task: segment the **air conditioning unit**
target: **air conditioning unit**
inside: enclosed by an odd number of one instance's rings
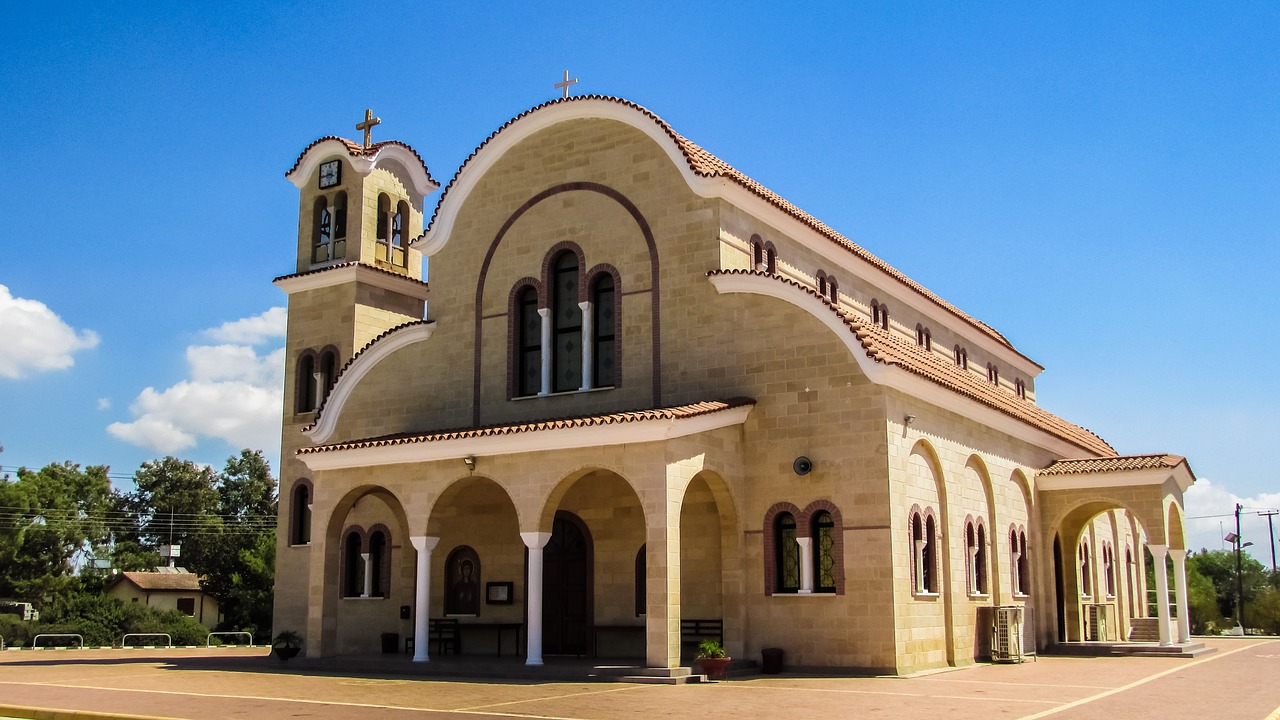
[[[993,662],[1023,662],[1023,606],[999,606],[994,608],[993,620],[991,653]]]

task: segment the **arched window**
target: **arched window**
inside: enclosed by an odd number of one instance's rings
[[[1087,542],[1082,541],[1080,547],[1080,556],[1079,561],[1081,584],[1081,595],[1085,597],[1092,597],[1091,556]]]
[[[820,270],[817,279],[818,294],[825,299],[828,293],[826,276]]]
[[[363,591],[363,581],[364,573],[363,560],[361,556],[362,544],[361,532],[357,530],[349,530],[343,541],[343,564],[342,597],[360,597]]]
[[[378,195],[377,206],[376,237],[375,257],[379,260],[390,262],[390,242],[391,204],[389,196],[384,193]]]
[[[367,570],[371,597],[387,597],[387,579],[389,567],[389,543],[386,533],[381,530],[374,530],[369,536],[369,565]]]
[[[932,346],[931,341],[931,331],[919,323],[916,327],[917,343],[918,345],[926,350],[931,350]]]
[[[770,245],[766,245],[765,258],[766,272],[770,274],[776,274],[777,269],[776,268],[777,255],[776,250]]]
[[[517,353],[517,396],[528,396],[535,395],[542,391],[541,382],[541,334],[542,318],[538,311],[538,292],[533,286],[525,286],[517,295],[516,303],[518,344]]]
[[[835,524],[831,514],[824,510],[814,514],[812,521],[812,542],[815,583],[814,592],[836,593]]]
[[[984,595],[989,595],[987,561],[987,543],[985,527],[980,520],[976,528],[976,546],[974,556],[974,588],[977,594]]]
[[[1105,545],[1103,549],[1104,575],[1106,594],[1108,598],[1115,598],[1114,566],[1112,549],[1110,545]]]
[[[634,572],[635,602],[635,613],[637,617],[647,615],[647,568],[646,545],[642,545],[638,551],[635,560]]]
[[[1029,569],[1029,559],[1027,543],[1025,531],[1020,530],[1018,534],[1018,542],[1017,546],[1020,551],[1017,561],[1017,569],[1018,581],[1017,586],[1019,594],[1026,596],[1030,596],[1031,584],[1031,577]]]
[[[999,373],[998,368],[995,364],[988,363],[987,368],[987,372],[988,380],[994,385],[999,385]]]
[[[592,378],[594,387],[608,387],[616,384],[615,369],[616,365],[615,348],[616,318],[614,277],[609,273],[604,271],[596,277],[591,288],[593,321],[592,326],[593,339]]]
[[[889,309],[887,304],[879,304],[879,318],[878,323],[882,329],[887,330],[889,329]]]
[[[1026,399],[1026,388],[1025,381],[1018,377],[1015,381],[1015,389],[1017,396],[1023,399]]]
[[[479,615],[481,604],[480,590],[482,586],[481,577],[481,565],[478,555],[474,549],[466,545],[455,548],[446,559],[446,580],[445,613],[449,615]]]
[[[879,302],[873,299],[871,303],[872,324],[878,326],[881,322],[881,307]]]
[[[313,412],[316,408],[315,380],[316,364],[316,358],[313,351],[308,350],[303,352],[298,359],[295,395],[295,405],[297,413]]]
[[[290,545],[306,545],[310,543],[311,499],[311,486],[306,480],[297,480],[290,496]]]
[[[321,406],[332,388],[336,379],[337,367],[337,351],[332,348],[326,348],[320,354],[318,371],[321,377],[317,384],[316,393],[317,397],[315,404],[317,408]]]
[[[794,593],[800,590],[800,549],[796,539],[796,522],[791,513],[779,513],[775,520],[776,592],[783,593]]]
[[[753,236],[751,243],[752,263],[751,269],[757,271],[762,271],[766,270],[765,261],[764,246],[757,236]]]
[[[571,251],[564,251],[555,259],[552,279],[553,349],[552,358],[553,392],[566,392],[580,389],[582,384],[582,309],[579,303],[579,265],[577,255]]]
[[[912,548],[914,561],[913,566],[914,583],[913,587],[915,594],[935,594],[937,590],[935,564],[936,560],[935,535],[935,525],[932,514],[923,515],[919,512],[914,512],[911,518]]]
[[[348,211],[348,200],[346,192],[338,192],[335,198],[334,205],[333,237],[332,248],[329,260],[340,260],[345,258]]]
[[[332,235],[332,219],[327,204],[327,198],[323,195],[316,198],[314,207],[313,226],[313,263],[320,263],[327,262],[330,258]]]
[[[402,267],[407,266],[407,239],[404,234],[408,232],[409,210],[408,203],[402,200],[397,203],[395,212],[391,220],[391,264]]]
[[[968,369],[968,359],[967,350],[958,345],[954,346],[954,359],[956,366],[957,366],[963,369]]]
[[[838,285],[836,280],[828,275],[827,282],[830,303],[837,305],[839,304]]]

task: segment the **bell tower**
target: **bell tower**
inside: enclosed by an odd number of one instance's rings
[[[301,430],[315,421],[343,366],[373,339],[394,327],[424,319],[428,288],[422,277],[422,256],[409,242],[422,233],[424,199],[438,188],[421,157],[409,145],[395,140],[372,142],[371,132],[381,121],[368,111],[356,128],[363,133],[363,143],[329,135],[307,145],[285,177],[300,190],[296,272],[273,280],[289,297],[280,472],[281,485],[277,545],[277,587],[306,587],[310,538],[310,511],[315,485],[296,455],[297,448],[310,443]],[[301,626],[306,613],[306,593],[277,593],[275,613],[278,626]]]

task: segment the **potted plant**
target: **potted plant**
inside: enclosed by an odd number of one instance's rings
[[[705,640],[699,643],[696,655],[696,662],[700,673],[706,675],[709,680],[723,680],[726,675],[726,669],[731,660],[721,642],[716,640]]]
[[[273,644],[273,650],[277,657],[282,661],[286,661],[298,655],[302,648],[303,638],[296,632],[289,630],[283,630],[274,637]]]

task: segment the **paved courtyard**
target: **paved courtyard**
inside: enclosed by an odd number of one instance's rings
[[[290,672],[266,656],[266,649],[226,650],[9,651],[0,654],[0,717],[51,718],[105,718],[138,717],[223,720],[229,718],[385,718],[389,720],[442,720],[448,718],[526,718],[579,720],[713,716],[745,720],[782,717],[1009,719],[1026,720],[1221,718],[1236,720],[1280,720],[1280,639],[1214,639],[1208,643],[1218,651],[1196,659],[1044,657],[1022,665],[986,665],[910,678],[855,678],[788,675],[766,676],[702,685],[671,686],[531,681],[471,681]]]

